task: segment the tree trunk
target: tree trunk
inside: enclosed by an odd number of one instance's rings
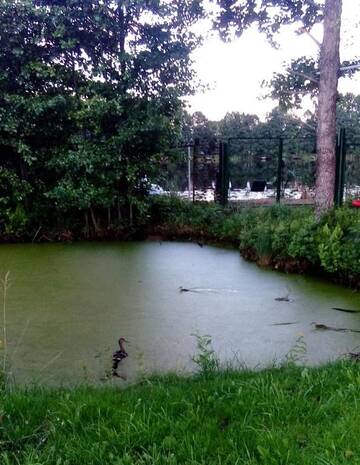
[[[118,196],[117,199],[117,210],[118,222],[120,223],[122,220],[121,206],[120,202],[120,198]]]
[[[126,58],[125,54],[126,50],[125,51],[126,46],[125,45],[127,33],[127,16],[126,7],[123,1],[118,1],[118,21],[119,31],[118,42],[120,54],[120,59],[121,81],[121,91],[124,95],[126,92],[126,83],[125,85],[126,77]]]
[[[107,208],[108,218],[108,228],[110,228],[111,224],[111,207],[109,207]]]
[[[87,211],[84,212],[85,224],[85,237],[88,238],[89,238],[90,232],[89,222],[88,213]]]
[[[96,235],[100,230],[100,228],[97,221],[94,211],[92,207],[90,207],[90,213],[92,221]]]
[[[333,205],[334,198],[336,160],[336,107],[337,97],[338,75],[340,64],[339,52],[341,23],[342,0],[326,0],[324,14],[324,34],[321,48],[320,67],[320,75],[318,109],[317,146],[316,180],[315,201],[315,211],[318,218]]]
[[[132,228],[133,225],[133,205],[130,201],[129,208],[129,223]]]

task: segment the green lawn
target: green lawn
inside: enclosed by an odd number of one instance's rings
[[[155,464],[277,464],[360,464],[360,366],[354,363],[345,362],[316,369],[287,367],[259,372],[225,372],[188,378],[172,376],[147,380],[127,389],[103,387],[93,388],[81,387],[71,390],[54,390],[35,388],[2,392],[0,403],[0,464],[30,465]]]

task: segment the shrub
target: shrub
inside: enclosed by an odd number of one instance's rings
[[[5,232],[10,235],[15,235],[20,236],[26,234],[29,221],[24,209],[20,204],[13,210],[7,210],[7,217],[5,225]]]
[[[326,223],[321,232],[319,248],[319,255],[321,264],[326,271],[330,272],[334,272],[338,271],[340,267],[341,257],[341,249],[342,245],[343,231],[338,223],[332,231]]]

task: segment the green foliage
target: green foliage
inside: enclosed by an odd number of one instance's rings
[[[302,57],[292,60],[285,72],[281,73],[275,73],[270,81],[266,82],[265,84],[269,89],[268,97],[278,100],[282,109],[287,110],[294,108],[301,108],[304,97],[309,96],[312,98],[316,97],[318,93],[318,80],[317,75],[318,69],[318,65],[317,61],[309,57]]]
[[[307,345],[304,337],[301,333],[296,340],[296,341],[294,345],[286,355],[286,363],[292,365],[298,363],[304,363],[306,360],[307,349]]]
[[[294,220],[292,229],[292,233],[290,242],[288,245],[288,252],[291,257],[299,260],[304,259],[313,264],[317,264],[318,258],[317,253],[319,241],[318,236],[318,228],[314,216],[310,216],[299,220]]]
[[[239,36],[248,28],[255,23],[258,27],[259,31],[265,33],[268,39],[275,43],[274,38],[283,26],[300,22],[305,28],[310,28],[315,24],[321,21],[323,17],[323,2],[314,0],[304,0],[297,2],[290,2],[282,0],[276,0],[255,2],[251,0],[216,0],[220,7],[218,15],[215,22],[215,26],[225,38],[234,33]]]
[[[219,360],[212,346],[211,336],[207,335],[203,335],[193,334],[196,339],[197,343],[197,348],[198,354],[192,357],[192,361],[196,364],[199,369],[201,374],[205,376],[212,374],[219,370]]]
[[[327,271],[331,272],[335,272],[339,270],[341,257],[341,245],[343,236],[343,232],[340,226],[338,224],[332,231],[326,223],[321,232],[320,236],[319,255],[322,265]]]
[[[6,234],[20,236],[26,234],[29,220],[27,215],[24,209],[21,205],[18,205],[14,211],[8,211],[7,214],[5,229]]]
[[[192,30],[192,26],[203,15],[201,2],[194,0],[175,2],[159,1],[155,2],[139,1],[115,2],[107,0],[52,2],[44,0],[35,2],[12,0],[0,3],[0,145],[2,156],[0,171],[0,216],[7,223],[6,230],[17,234],[25,224],[19,216],[21,206],[29,220],[28,227],[35,229],[65,216],[75,224],[90,215],[98,230],[116,216],[120,222],[124,217],[131,222],[136,222],[147,187],[145,179],[152,181],[164,150],[175,143],[179,126],[178,117],[182,104],[180,98],[192,92],[193,69],[190,54],[199,42],[199,38]]]

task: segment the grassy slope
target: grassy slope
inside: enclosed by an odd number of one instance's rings
[[[40,390],[3,392],[0,402],[0,463],[28,465],[157,464],[293,464],[339,464],[360,463],[360,407],[359,403],[360,381],[360,366],[349,363],[341,363],[316,369],[305,369],[290,367],[259,372],[227,372],[190,378],[169,377],[149,380],[125,390],[113,388],[79,388],[72,390]]]

